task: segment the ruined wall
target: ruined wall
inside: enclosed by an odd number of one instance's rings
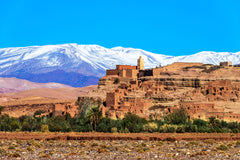
[[[166,69],[162,67],[157,67],[159,68],[154,68],[152,69],[152,73],[153,75],[151,76],[157,77],[155,76],[160,76],[161,72],[167,71],[166,70]]]
[[[137,66],[125,65],[116,65],[116,70],[126,70],[131,69],[129,70],[133,69],[137,69]]]
[[[239,89],[240,90],[239,84],[232,85],[232,82],[229,80],[220,80],[216,81],[210,82],[206,84],[205,85],[201,91],[203,95],[204,95],[207,97],[208,101],[220,101],[218,100],[227,101],[232,101],[234,102],[239,100],[240,93]]]
[[[130,70],[128,70],[130,69],[126,70],[126,77],[132,78],[136,78],[139,76],[137,76],[139,72],[138,70],[132,70],[134,69]]]
[[[73,118],[78,112],[78,106],[72,103],[55,103],[57,104],[52,103],[49,103],[45,104],[30,104],[32,105],[27,104],[23,105],[5,106],[3,107],[4,109],[2,113],[3,114],[7,114],[12,117],[20,117],[24,115],[33,115],[36,111],[41,110],[45,111],[44,115],[50,116],[54,114],[55,115],[61,115],[59,116],[66,115],[66,113],[69,113]]]
[[[106,75],[118,75],[119,73],[119,71],[114,69],[115,70],[106,70]]]
[[[120,70],[119,73],[119,77],[126,77],[126,70]]]
[[[183,62],[176,62],[174,63],[170,65],[169,65],[162,67],[166,69],[166,71],[175,71],[183,69],[181,68],[196,66],[201,66],[204,64],[202,63],[197,63]]]
[[[220,66],[227,67],[232,66],[232,62],[220,62]]]
[[[225,109],[223,108],[215,108],[215,107],[214,103],[210,103],[194,102],[181,102],[178,104],[180,105],[173,108],[169,108],[165,111],[168,112],[172,112],[174,109],[182,107],[189,113],[191,119],[198,119],[209,120],[210,117],[215,117],[220,120],[229,121],[235,121],[240,122],[240,114],[235,113],[231,112],[225,112]]]

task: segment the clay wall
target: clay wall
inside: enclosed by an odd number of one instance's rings
[[[160,76],[160,73],[166,71],[166,69],[162,67],[157,67],[159,68],[154,68],[152,69],[152,73],[154,77],[159,76]]]
[[[181,68],[196,66],[201,66],[204,64],[202,63],[197,63],[183,62],[176,62],[174,63],[170,65],[169,65],[162,67],[166,70],[164,71],[175,71],[183,69]]]
[[[65,113],[69,113],[73,118],[77,113],[78,115],[78,106],[75,105],[70,103],[60,103],[52,104],[54,103],[51,103],[47,104],[33,104],[29,105],[29,104],[24,105],[10,106],[4,106],[4,112],[3,110],[2,114],[7,114],[12,117],[19,117],[25,115],[33,115],[36,111],[41,110],[45,111],[44,115],[48,116],[53,114],[59,116],[57,115],[62,116],[67,114]]]
[[[153,69],[147,69],[143,70],[140,70],[139,73],[139,77],[153,76]]]
[[[220,66],[222,66],[227,67],[232,66],[232,62],[228,61],[230,62],[220,62]]]
[[[133,78],[137,78],[137,76],[139,72],[139,71],[135,69],[136,70],[132,69],[128,69],[127,71],[126,69],[126,77]]]
[[[135,69],[136,71],[137,67],[138,66],[124,65],[116,65],[116,70],[128,70],[129,68],[129,70],[133,69],[134,70]]]
[[[26,105],[9,106],[4,106],[4,110],[3,110],[2,114],[7,114],[12,117],[20,117],[24,115],[32,115],[37,111],[41,109],[42,110],[48,112],[46,113],[50,113],[54,111],[54,106],[55,108],[54,104],[38,104],[30,105],[26,104]]]
[[[118,75],[119,73],[119,71],[114,69],[115,70],[106,70],[106,75]]]
[[[230,122],[236,122],[234,121],[239,122],[240,122],[240,114],[229,112],[211,112],[213,113],[209,113],[205,116],[207,116],[207,118],[212,117],[216,117],[218,119]]]
[[[169,108],[168,107],[167,112],[171,112],[176,108],[182,107],[186,109],[186,111],[190,114],[190,118],[193,119],[197,119],[197,118],[205,120],[207,120],[211,117],[215,117],[220,120],[231,121],[235,121],[240,122],[240,114],[235,113],[231,112],[225,112],[224,108],[216,108],[214,107],[214,103],[204,103],[186,102],[181,102],[178,104],[180,105],[173,108]]]
[[[119,72],[119,76],[122,77],[126,77],[126,70],[120,70]]]
[[[116,93],[114,92],[108,92],[106,98],[106,107],[111,108],[113,106],[117,103],[117,98],[118,100]]]
[[[230,101],[235,101],[239,100],[240,93],[239,90],[239,85],[232,85],[230,80],[218,80],[220,81],[216,81],[210,82],[206,84],[205,85],[202,90],[203,95],[205,95],[207,97],[208,101],[215,101],[219,100]]]

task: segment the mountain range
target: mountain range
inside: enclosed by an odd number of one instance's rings
[[[54,82],[72,86],[75,87],[80,87],[97,84],[99,78],[105,75],[107,69],[114,69],[116,64],[136,65],[139,55],[143,56],[145,68],[153,68],[162,65],[162,66],[176,62],[200,62],[210,64],[218,64],[223,61],[232,61],[233,64],[239,64],[240,60],[240,52],[233,53],[229,52],[222,52],[204,51],[192,55],[182,56],[170,56],[161,54],[157,54],[146,51],[140,49],[117,47],[109,49],[98,45],[61,44],[63,45],[52,45],[38,46],[22,47],[6,48],[0,49],[0,77],[14,77],[40,83]]]

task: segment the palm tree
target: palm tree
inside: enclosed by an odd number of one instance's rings
[[[90,109],[87,114],[87,118],[88,118],[91,124],[91,126],[92,124],[95,131],[96,131],[96,127],[98,123],[99,123],[101,118],[102,118],[102,114],[100,110],[99,112],[99,107],[94,107]]]

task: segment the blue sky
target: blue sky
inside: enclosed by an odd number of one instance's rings
[[[0,48],[38,45],[57,44],[69,43],[88,44],[97,44],[109,48],[118,46],[127,47],[140,48],[151,52],[169,55],[187,55],[202,51],[224,51],[235,52],[240,51],[240,0],[63,0],[43,0],[39,1],[31,0],[0,0]]]

